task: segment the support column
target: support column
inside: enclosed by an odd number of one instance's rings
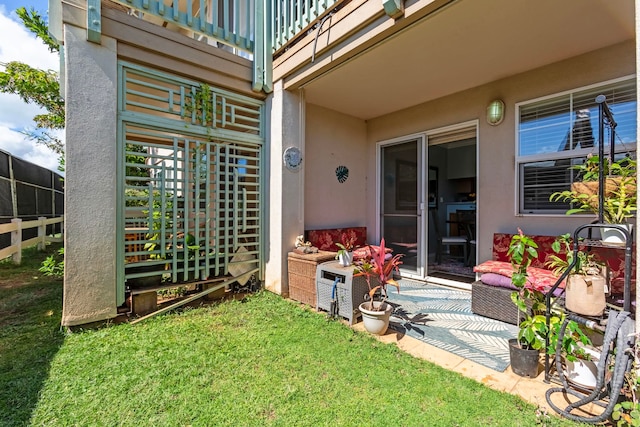
[[[635,0],[635,32],[636,54],[636,99],[640,99],[640,75],[638,72],[640,64],[640,0]],[[632,230],[636,252],[636,259],[640,259],[640,235],[638,232],[638,223]],[[636,307],[640,302],[640,281],[636,280],[635,288]],[[640,316],[636,316],[635,327],[636,333],[640,332]],[[638,110],[636,124],[637,128],[637,132],[640,132],[640,110]],[[640,277],[640,263],[636,263],[635,269],[636,277]],[[637,146],[636,151],[636,157],[640,152],[640,146]],[[640,367],[637,367],[638,373],[640,373]],[[635,190],[640,194],[640,189]]]
[[[288,297],[287,255],[294,247],[296,236],[304,233],[304,174],[305,168],[304,141],[304,101],[299,93],[284,91],[282,81],[274,83],[274,90],[269,102],[270,120],[270,135],[268,148],[269,158],[268,188],[266,194],[266,205],[268,209],[265,222],[267,226],[265,254],[265,289]],[[299,170],[293,171],[284,166],[283,153],[289,147],[298,147],[302,156],[302,163]]]
[[[117,67],[116,40],[103,36],[100,44],[87,42],[85,29],[64,25],[64,34],[66,125],[65,231],[64,235],[65,257],[64,288],[62,325],[71,326],[105,320],[117,316],[116,297],[116,159],[117,103]]]

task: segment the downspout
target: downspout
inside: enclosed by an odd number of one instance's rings
[[[305,135],[306,125],[306,110],[305,91],[303,87],[298,90],[299,98],[298,97],[299,106],[299,146],[303,159],[305,158],[306,148],[306,139]],[[304,221],[305,184],[305,173],[299,173],[299,184],[300,192],[298,212],[298,220],[303,226],[302,232],[304,235],[304,230],[305,226]]]
[[[635,3],[636,45],[636,100],[640,98],[640,79],[638,75],[638,70],[640,70],[640,45],[638,45],[638,40],[640,40],[640,0],[636,0]],[[640,259],[640,246],[637,239],[638,221],[636,217],[636,223],[633,232],[635,235],[634,242],[636,242],[636,259]],[[640,307],[640,282],[636,279],[636,307]],[[640,110],[636,109],[636,133],[640,132]],[[640,329],[640,316],[636,316],[636,334]],[[640,277],[640,263],[636,263],[636,277]],[[636,160],[640,152],[640,146],[636,146]],[[636,374],[640,374],[640,365],[637,368]],[[636,169],[636,179],[638,172],[636,167]]]
[[[326,21],[331,19],[332,15],[335,13],[335,9],[328,14],[323,17],[318,26],[316,29],[316,35],[315,35],[313,47],[312,52],[311,63],[314,63],[317,43],[318,38],[323,26]]]

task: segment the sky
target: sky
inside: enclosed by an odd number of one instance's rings
[[[30,32],[24,28],[20,20],[15,13],[16,9],[23,6],[28,9],[35,8],[47,21],[48,0],[0,0],[0,63],[19,61],[36,68],[59,71],[59,59],[56,53],[50,53],[45,45]],[[33,117],[43,111],[39,107],[25,103],[16,95],[0,93],[0,149],[10,153],[14,156],[53,170],[57,170],[59,156],[43,146],[28,140],[20,131],[35,128]],[[57,131],[56,136],[64,137],[63,131]],[[0,70],[4,70],[1,64]]]

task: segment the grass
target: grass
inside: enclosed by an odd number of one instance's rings
[[[59,246],[52,245],[44,252],[37,252],[35,248],[23,250],[22,265],[14,265],[10,260],[0,261],[0,426],[26,425],[48,374],[50,364],[64,341],[64,337],[60,330],[62,291],[62,282],[42,276],[38,270],[40,264],[45,257],[55,252]]]
[[[571,422],[554,418],[543,419],[536,415],[536,408],[515,396],[490,389],[479,383],[403,353],[395,345],[383,344],[371,337],[268,292],[262,292],[238,301],[190,309],[149,319],[136,325],[122,324],[69,334],[59,330],[62,283],[38,278],[30,284],[0,291],[0,424],[4,426],[40,425],[49,426],[488,426],[576,425]],[[14,267],[0,263],[0,277]]]

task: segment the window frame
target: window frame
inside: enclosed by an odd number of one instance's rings
[[[634,74],[625,76],[550,94],[544,96],[515,103],[514,155],[515,161],[514,167],[515,183],[514,211],[517,216],[565,216],[566,209],[561,207],[557,209],[524,209],[524,172],[523,165],[539,162],[566,159],[570,161],[577,158],[586,157],[590,154],[596,154],[600,136],[598,128],[594,128],[595,142],[594,148],[579,148],[570,150],[572,155],[568,156],[566,151],[560,151],[542,154],[520,155],[520,142],[521,108],[532,104],[541,103],[547,100],[551,101],[568,95],[570,109],[568,114],[575,115],[574,98],[578,95],[602,87],[626,83],[636,84]],[[616,154],[636,151],[638,135],[636,130],[636,142],[620,144],[616,140]],[[635,102],[637,111],[638,107],[637,85],[636,88]],[[605,154],[608,154],[608,145],[609,141],[605,140]]]

